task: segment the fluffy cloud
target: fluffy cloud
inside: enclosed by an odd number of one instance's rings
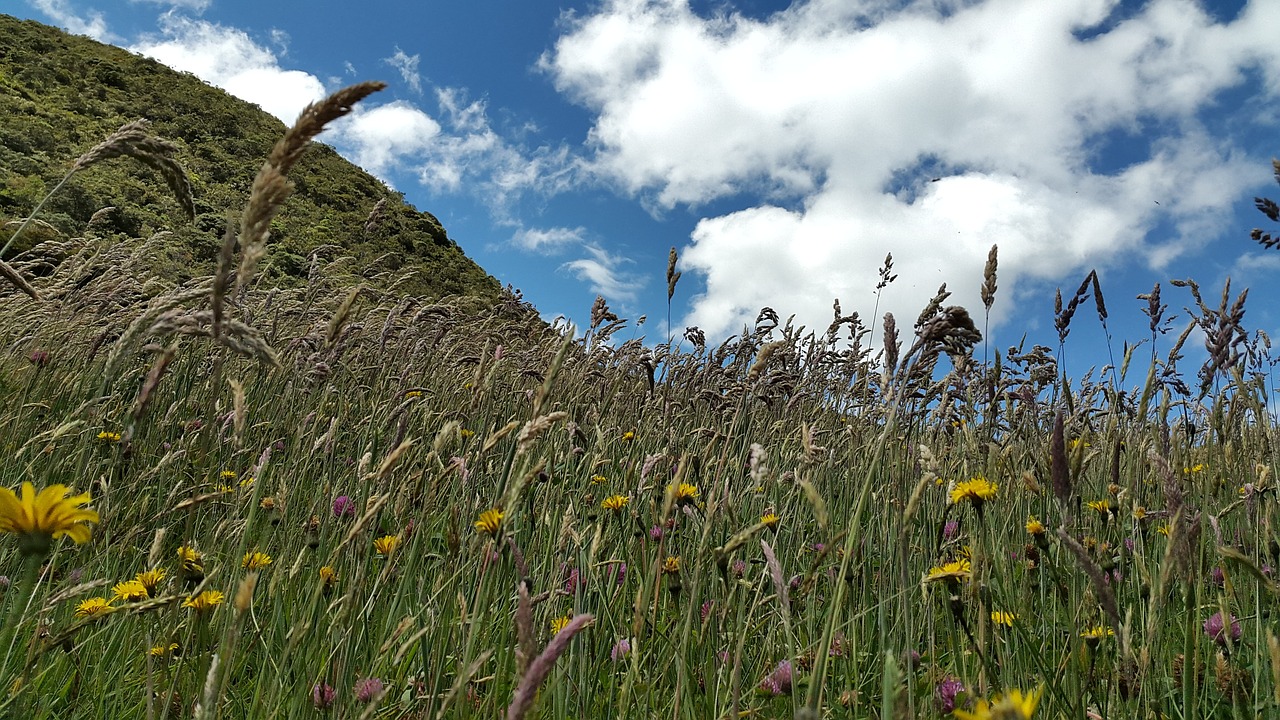
[[[415,93],[421,93],[421,80],[419,72],[420,58],[418,54],[410,56],[396,46],[394,55],[383,61],[398,70],[404,81]]]
[[[553,251],[568,246],[575,246],[583,243],[584,228],[553,227],[541,229],[533,228],[522,228],[515,233],[512,238],[512,243],[518,247],[531,252],[544,252]]]
[[[623,304],[635,302],[638,292],[643,286],[643,281],[626,271],[623,266],[630,262],[622,256],[608,252],[598,245],[587,243],[582,246],[588,255],[565,263],[561,267],[581,281],[586,282],[593,292]]]
[[[173,68],[189,72],[235,96],[255,103],[290,126],[306,105],[325,96],[325,87],[315,76],[305,72],[281,68],[274,53],[257,43],[246,32],[201,20],[195,20],[178,15],[167,14],[161,17],[161,32],[159,36],[145,38],[128,49],[137,53],[151,57]]]
[[[431,150],[441,130],[441,125],[424,112],[407,102],[397,101],[367,109],[359,105],[348,121],[340,126],[339,140],[352,150],[355,162],[374,175],[383,175],[394,165]]]
[[[816,328],[828,323],[832,298],[869,313],[877,267],[891,250],[901,276],[881,306],[910,319],[944,281],[958,302],[974,308],[989,245],[1000,244],[999,319],[1020,282],[1076,275],[1082,268],[1141,255],[1157,268],[1206,240],[1244,189],[1265,179],[1265,168],[1207,130],[1201,116],[1223,90],[1238,85],[1255,69],[1270,107],[1280,92],[1280,53],[1270,30],[1280,25],[1280,4],[1253,0],[1230,22],[1215,21],[1192,0],[1150,0],[1134,15],[1118,20],[1119,0],[1061,0],[1051,3],[993,0],[966,3],[810,0],[761,20],[733,13],[699,16],[685,0],[609,0],[595,13],[567,17],[565,32],[540,63],[559,90],[593,112],[590,170],[659,210],[753,197],[764,200],[699,221],[683,254],[683,268],[703,274],[707,291],[695,300],[687,321],[717,334],[731,333],[767,304]],[[1107,156],[1108,141],[1120,134],[1149,137],[1150,152],[1123,163]],[[1159,224],[1174,236],[1156,245],[1145,238]]]

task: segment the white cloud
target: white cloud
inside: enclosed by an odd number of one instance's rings
[[[175,9],[179,8],[197,13],[201,13],[205,10],[212,4],[212,0],[129,0],[133,3],[143,3],[164,6]]]
[[[305,72],[281,68],[274,53],[257,43],[243,31],[200,20],[193,20],[182,16],[167,14],[161,17],[161,36],[144,38],[128,49],[151,57],[173,68],[190,72],[240,98],[255,103],[287,124],[292,124],[302,109],[308,104],[324,97],[326,93],[323,84],[315,76]]]
[[[288,48],[291,38],[287,31],[276,28],[272,28],[269,32],[271,42],[278,50],[281,56],[287,56],[288,52]]]
[[[405,82],[416,93],[422,93],[420,73],[419,75],[420,54],[410,56],[398,47],[395,47],[395,52],[392,57],[386,58],[383,61],[397,69]]]
[[[567,246],[582,244],[585,228],[552,227],[540,229],[534,228],[522,228],[513,235],[512,241],[517,247],[534,252],[554,252]]]
[[[72,10],[66,0],[27,0],[31,5],[73,34],[88,36],[101,42],[112,42],[116,37],[108,31],[106,22],[101,12],[94,10],[88,11],[83,17]]]
[[[1280,23],[1280,3],[1252,0],[1231,23],[1215,23],[1193,0],[1151,0],[1133,17],[1106,25],[1119,0],[989,0],[965,3],[810,0],[758,21],[731,13],[700,17],[685,0],[609,0],[594,13],[567,16],[564,34],[539,63],[561,91],[593,112],[590,170],[659,210],[750,194],[765,200],[698,222],[681,265],[706,277],[706,288],[686,320],[716,334],[732,333],[766,304],[818,328],[828,323],[832,297],[868,314],[879,263],[892,250],[900,276],[881,305],[910,320],[944,280],[955,293],[953,301],[980,309],[977,292],[989,245],[1001,246],[997,320],[1022,281],[1077,276],[1082,268],[1142,256],[1157,268],[1207,240],[1243,190],[1265,179],[1265,165],[1238,152],[1229,138],[1210,136],[1198,119],[1222,90],[1243,83],[1247,69],[1259,68],[1268,105],[1280,95],[1280,52],[1271,33]],[[1113,131],[1152,139],[1150,153],[1125,167],[1096,170]],[[1156,244],[1144,238],[1159,223],[1170,223],[1176,237]],[[1104,28],[1083,41],[1073,32]]]
[[[398,101],[366,109],[358,105],[351,116],[340,125],[337,134],[340,142],[350,147],[354,155],[354,161],[372,174],[383,176],[394,166],[406,162],[431,150],[441,130],[440,124],[421,110],[406,102]]]
[[[596,244],[585,243],[582,248],[587,252],[587,256],[564,263],[560,268],[568,271],[580,280],[588,283],[592,291],[610,300],[625,304],[635,301],[638,292],[644,285],[643,280],[624,270],[622,266],[630,261],[618,255],[610,253]]]

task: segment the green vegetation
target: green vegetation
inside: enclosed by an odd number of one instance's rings
[[[84,236],[95,213],[108,206],[91,230],[118,243],[135,243],[168,232],[150,259],[158,276],[178,284],[212,271],[230,211],[238,213],[248,198],[251,180],[285,126],[264,112],[192,77],[122,50],[36,23],[0,14],[0,93],[5,109],[0,118],[0,243],[6,242],[16,225],[65,174],[73,160],[121,126],[140,117],[151,120],[153,133],[180,145],[177,160],[186,170],[195,194],[195,222],[187,219],[163,183],[146,167],[125,161],[98,165],[80,174],[54,196],[39,217],[48,224],[26,230],[10,249],[9,258],[43,241]],[[499,284],[465,256],[433,216],[404,204],[402,196],[341,158],[329,146],[314,144],[290,175],[298,189],[271,226],[272,240],[266,282],[285,287],[306,283],[314,255],[327,262],[345,256],[348,281],[383,287],[402,271],[417,271],[398,285],[400,293],[431,296],[468,295],[496,299]],[[374,208],[384,198],[379,221],[365,226]]]

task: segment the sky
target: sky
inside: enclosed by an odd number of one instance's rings
[[[1280,152],[1280,4],[1271,0],[796,0],[422,0],[414,2],[313,0],[306,4],[209,0],[23,0],[11,11],[147,55],[251,101],[290,124],[305,104],[353,82],[378,79],[390,84],[320,138],[439,219],[465,252],[500,281],[520,289],[548,320],[561,316],[583,326],[597,293],[622,317],[649,319],[636,333],[655,343],[667,337],[667,251],[677,248],[682,274],[671,308],[673,332],[696,325],[715,341],[742,330],[765,305],[821,333],[832,320],[834,298],[869,324],[890,310],[907,330],[941,283],[984,324],[979,290],[990,245],[999,245],[998,289],[990,320],[993,347],[1035,342],[1056,346],[1052,297],[1059,286],[1068,297],[1091,269],[1098,272],[1116,344],[1149,336],[1138,295],[1161,281],[1172,314],[1193,300],[1167,280],[1194,277],[1214,303],[1229,276],[1234,291],[1251,287],[1245,326],[1277,334],[1280,255],[1249,240],[1252,227],[1274,228],[1253,206],[1254,195],[1280,196],[1269,161]],[[1092,310],[1078,314],[1067,346],[1089,366],[1108,362]],[[892,252],[897,279],[877,295],[878,269]]]

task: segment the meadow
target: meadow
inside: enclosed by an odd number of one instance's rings
[[[291,191],[286,175],[316,133],[377,87],[361,84],[308,109],[263,164],[239,221],[227,230],[216,273],[174,285],[146,269],[163,236],[123,243],[95,234],[37,243],[0,268],[12,281],[0,306],[0,446],[0,527],[2,712],[19,718],[298,718],[591,717],[1106,718],[1273,717],[1280,707],[1280,643],[1271,614],[1280,590],[1270,340],[1243,327],[1245,295],[1224,288],[1216,305],[1193,283],[1177,283],[1194,304],[1187,326],[1174,325],[1158,286],[1118,312],[1146,312],[1152,336],[1123,346],[1096,375],[1071,380],[1060,370],[1072,325],[1110,317],[1095,273],[1056,305],[1057,347],[989,348],[975,318],[940,293],[911,326],[834,310],[831,326],[808,331],[763,308],[753,328],[714,346],[694,327],[677,338],[649,338],[598,299],[586,329],[547,325],[510,289],[496,304],[460,296],[432,300],[398,296],[394,271],[376,288],[345,285],[349,261],[313,256],[305,286],[273,289],[258,282],[273,218]],[[142,124],[127,126],[75,162],[73,174],[100,162],[143,162],[181,200],[191,191],[165,143]],[[1179,365],[1194,327],[1203,331],[1207,359],[1199,369]],[[988,314],[998,291],[998,251],[993,247],[982,292]],[[666,275],[670,300],[680,288],[674,249]],[[897,279],[887,257],[877,291]],[[1170,352],[1154,351],[1164,334],[1177,339]]]

